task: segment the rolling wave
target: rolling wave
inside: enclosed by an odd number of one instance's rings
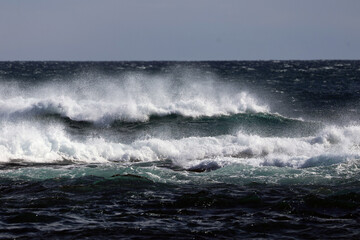
[[[256,166],[271,166],[297,168],[305,168],[333,164],[359,158],[360,134],[360,126],[337,127],[285,117],[270,111],[270,107],[257,99],[246,91],[240,91],[231,83],[220,82],[213,78],[206,78],[194,81],[188,76],[177,77],[170,75],[157,76],[136,74],[128,74],[114,78],[103,76],[99,78],[86,77],[65,81],[50,80],[30,86],[20,81],[13,83],[0,83],[0,153],[0,163],[30,163],[49,164],[65,162],[70,163],[117,163],[125,165],[142,162],[170,161],[172,166],[191,171],[207,171],[238,163]],[[57,121],[44,121],[53,118]]]
[[[315,136],[294,138],[284,137],[264,137],[246,134],[240,131],[234,135],[225,135],[213,137],[190,137],[179,139],[167,139],[151,138],[139,139],[129,144],[113,141],[100,137],[90,137],[82,140],[76,139],[68,135],[62,126],[51,124],[47,126],[24,122],[20,123],[2,123],[0,127],[2,134],[0,138],[0,149],[2,153],[0,159],[1,163],[21,162],[44,163],[55,163],[65,161],[73,163],[103,163],[116,162],[127,165],[138,162],[171,161],[172,165],[191,170],[211,170],[231,164],[241,163],[256,166],[276,166],[281,167],[304,168],[339,163],[360,158],[360,126],[337,127],[333,126],[326,127]]]
[[[174,114],[189,117],[229,115],[247,112],[269,112],[269,106],[261,104],[252,96],[248,92],[235,90],[231,84],[217,82],[213,79],[206,79],[194,81],[190,78],[174,79],[170,76],[148,76],[136,74],[129,74],[118,78],[110,78],[102,77],[101,79],[87,78],[65,81],[48,81],[44,83],[39,83],[31,87],[23,83],[10,84],[0,83],[0,117],[5,118],[27,118],[35,115],[58,114],[76,121],[87,121],[99,124],[109,124],[117,120],[128,122],[147,121],[153,116],[165,116]]]

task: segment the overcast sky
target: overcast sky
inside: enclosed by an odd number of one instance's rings
[[[0,60],[255,60],[278,59],[360,59],[360,0],[176,0],[5,0],[0,0]]]

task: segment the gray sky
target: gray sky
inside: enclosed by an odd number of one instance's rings
[[[176,0],[5,0],[0,0],[0,60],[239,60],[294,59],[360,59],[360,0]]]

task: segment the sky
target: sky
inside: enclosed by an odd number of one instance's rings
[[[296,59],[300,60],[321,59],[360,59],[360,0],[176,0],[21,0],[0,0],[0,61],[15,60],[119,61],[128,60],[277,60]]]

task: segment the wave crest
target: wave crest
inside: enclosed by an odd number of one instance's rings
[[[177,78],[173,76],[148,76],[136,74],[130,74],[117,78],[84,78],[60,83],[53,81],[24,89],[20,86],[11,86],[3,84],[1,92],[0,105],[0,113],[2,117],[19,117],[43,114],[58,114],[76,121],[87,121],[108,124],[115,120],[126,121],[148,121],[151,116],[164,116],[174,114],[190,117],[228,115],[249,112],[269,112],[269,107],[260,103],[246,91],[239,91],[229,84],[217,82],[213,79],[207,79],[192,81],[191,77]]]
[[[185,169],[195,169],[199,167],[205,169],[207,164],[220,167],[230,164],[239,163],[257,166],[272,166],[301,168],[332,164],[360,158],[360,126],[338,127],[328,127],[316,136],[296,138],[274,137],[262,137],[255,135],[250,135],[239,132],[235,135],[226,135],[214,137],[190,137],[177,140],[173,139],[167,140],[156,138],[137,140],[129,144],[114,142],[99,137],[80,140],[69,137],[62,127],[57,125],[39,126],[28,123],[2,123],[0,129],[2,133],[0,140],[1,162],[6,163],[16,160],[39,163],[52,163],[66,160],[81,163],[98,163],[119,162],[119,164],[130,164],[134,162],[141,162],[169,160],[175,165]]]

